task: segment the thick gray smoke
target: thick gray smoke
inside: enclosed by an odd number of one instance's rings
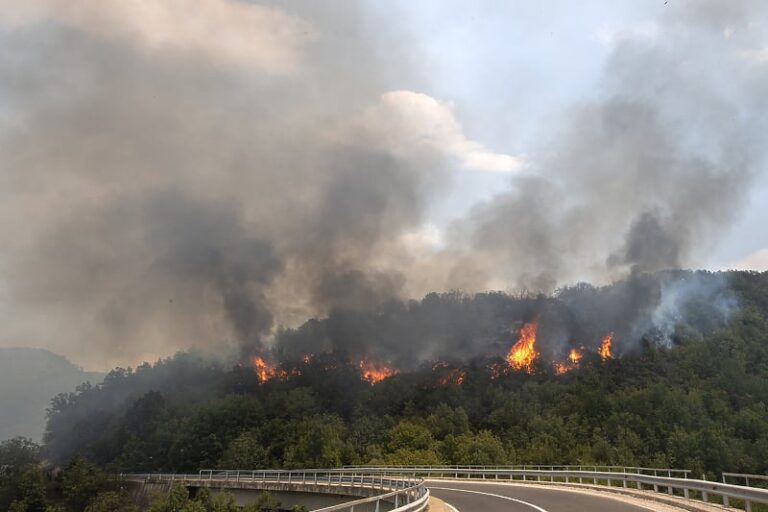
[[[83,365],[103,367],[150,358],[186,347],[225,343],[258,347],[281,325],[298,325],[307,318],[339,309],[367,310],[434,290],[526,289],[545,292],[585,278],[602,284],[628,275],[696,264],[740,210],[751,180],[761,167],[766,118],[766,65],[756,50],[768,8],[761,2],[692,2],[662,15],[652,36],[619,38],[595,93],[574,107],[531,154],[529,168],[512,178],[507,190],[448,227],[441,248],[414,249],[411,235],[422,227],[431,204],[446,188],[450,166],[511,170],[520,164],[513,156],[495,153],[466,138],[448,108],[427,96],[403,90],[429,86],[408,64],[408,51],[390,30],[374,36],[366,7],[310,1],[292,2],[290,11],[237,0],[206,0],[198,3],[200,19],[177,19],[169,1],[158,0],[150,13],[115,0],[70,4],[57,0],[11,1],[0,6],[0,233],[4,243],[0,253],[2,345],[38,344],[72,356]],[[673,308],[655,295],[650,308]],[[200,31],[213,18],[219,34]]]
[[[764,146],[758,134],[765,131],[767,115],[765,106],[766,65],[746,49],[764,46],[759,26],[765,26],[767,6],[758,2],[692,2],[664,12],[649,34],[619,38],[594,97],[575,107],[561,127],[554,127],[541,152],[532,159],[532,176],[513,181],[510,191],[476,208],[468,218],[456,223],[453,244],[461,248],[459,266],[472,265],[490,281],[541,290],[583,278],[604,283],[628,272],[642,272],[696,265],[717,242],[721,232],[740,212],[755,174],[764,167]]]
[[[4,248],[0,261],[5,292],[3,344],[43,344],[89,364],[107,365],[150,358],[189,346],[225,342],[257,346],[278,322],[293,321],[340,306],[371,307],[402,292],[404,272],[385,264],[372,269],[378,254],[395,255],[398,235],[420,224],[428,182],[437,180],[436,162],[421,157],[418,167],[364,141],[364,113],[387,90],[386,67],[370,57],[376,50],[364,32],[365,18],[355,7],[318,7],[315,2],[296,3],[294,15],[234,0],[206,0],[199,7],[219,16],[220,30],[234,33],[222,42],[201,43],[177,27],[171,2],[157,2],[157,31],[170,31],[179,48],[156,48],[150,32],[123,38],[120,33],[152,20],[144,12],[126,12],[121,2],[83,2],[70,10],[51,0],[0,7],[0,20],[5,22],[0,60],[4,109],[0,116]],[[268,43],[248,37],[254,29],[263,31]],[[253,15],[245,28],[238,25],[244,15]],[[104,24],[119,36],[100,32]]]

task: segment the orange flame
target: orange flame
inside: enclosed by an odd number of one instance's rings
[[[612,358],[612,350],[611,352],[612,344],[612,339],[614,334],[615,333],[611,332],[602,339],[601,345],[598,350],[598,353],[603,361],[605,361]]]
[[[535,349],[537,326],[536,322],[525,323],[520,329],[518,336],[518,340],[508,353],[506,359],[510,367],[516,370],[522,370],[532,374],[534,370],[533,366],[539,354]]]
[[[365,358],[359,362],[362,379],[368,381],[372,385],[399,373],[399,370],[385,365],[374,362],[366,358]]]
[[[503,375],[506,375],[509,369],[509,365],[504,365],[500,363],[494,363],[488,366],[488,368],[492,380],[497,379]]]
[[[567,361],[563,362],[558,362],[554,363],[554,371],[556,375],[561,375],[569,371],[578,367],[579,363],[583,356],[582,352],[576,348],[572,348],[569,353]]]
[[[275,376],[276,372],[274,367],[266,362],[262,357],[258,356],[253,356],[251,360],[254,371],[257,375],[261,383],[263,383]]]
[[[569,357],[568,357],[570,362],[573,364],[578,365],[578,364],[582,357],[582,353],[578,350],[574,348],[570,350]]]
[[[276,373],[280,381],[287,381],[291,377],[296,377],[301,375],[301,371],[297,368],[291,368],[290,370],[286,370],[281,368]]]
[[[461,386],[466,378],[466,372],[457,368],[450,368],[447,362],[436,362],[432,368],[433,372],[440,372],[436,383],[441,386],[446,386],[450,385]]]

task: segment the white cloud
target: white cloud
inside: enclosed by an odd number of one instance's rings
[[[371,143],[384,146],[389,150],[408,155],[415,155],[423,153],[432,153],[451,158],[461,167],[468,170],[505,173],[517,171],[525,164],[522,157],[493,152],[480,143],[469,139],[464,135],[462,126],[455,117],[450,104],[442,103],[427,95],[410,91],[401,90],[384,93],[377,105],[367,110],[363,117],[364,129]]]
[[[739,260],[731,264],[726,266],[726,269],[745,270],[768,271],[768,248],[764,248],[754,252]]]
[[[302,47],[315,36],[305,22],[290,16],[279,9],[238,0],[3,0],[0,4],[0,24],[13,28],[22,28],[39,23],[51,21],[100,36],[127,40],[148,52],[182,54],[277,74],[289,73],[298,66]]]

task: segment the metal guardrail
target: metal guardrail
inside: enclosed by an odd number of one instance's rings
[[[657,476],[676,476],[687,479],[692,470],[665,468],[656,468],[629,466],[572,465],[494,465],[490,466],[480,465],[378,465],[374,466],[368,465],[344,465],[343,470],[357,470],[364,471],[368,469],[395,469],[410,472],[422,470],[462,470],[469,469],[492,470],[567,470],[647,474]]]
[[[750,486],[750,480],[764,482],[763,486],[764,485],[768,485],[768,475],[738,473],[737,473],[722,472],[722,479],[723,483],[727,483],[727,479],[736,480],[743,480],[745,486]]]
[[[321,509],[317,509],[311,512],[354,512],[355,506],[373,503],[377,512],[384,508],[383,502],[393,507],[390,512],[421,512],[427,507],[430,494],[422,479],[417,479],[400,476],[388,477],[384,474],[370,474],[360,471],[352,471],[343,470],[300,470],[296,471],[268,470],[245,471],[241,470],[202,470],[195,474],[121,474],[119,478],[127,480],[141,480],[147,482],[178,482],[184,485],[191,485],[215,482],[224,484],[231,483],[235,486],[251,483],[281,483],[298,485],[321,485],[365,488],[380,494]]]
[[[741,501],[745,510],[751,512],[752,503],[768,504],[768,489],[687,478],[689,471],[683,470],[640,468],[644,471],[597,471],[581,469],[560,469],[556,466],[544,466],[549,469],[532,469],[527,468],[506,469],[478,467],[440,466],[413,466],[379,467],[368,466],[354,468],[360,471],[377,474],[418,476],[438,478],[463,479],[477,479],[505,481],[520,481],[580,483],[586,482],[595,485],[628,488],[632,485],[635,489],[659,492],[662,488],[669,495],[678,494],[687,499],[709,502],[711,496],[721,496],[723,506],[732,506],[731,500]],[[684,474],[684,478],[659,475],[659,473]],[[656,471],[656,475],[648,473]]]

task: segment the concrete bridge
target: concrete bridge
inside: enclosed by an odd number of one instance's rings
[[[418,512],[426,509],[430,496],[423,479],[398,475],[392,476],[383,474],[373,475],[353,470],[246,471],[227,471],[203,470],[196,474],[121,474],[121,479],[141,486],[141,492],[166,492],[174,485],[182,485],[194,491],[200,488],[222,489],[233,493],[240,506],[253,501],[264,491],[269,491],[278,501],[287,506],[302,505],[313,511],[388,512]]]
[[[580,511],[629,512],[655,511],[662,512],[710,512],[728,510],[751,510],[753,503],[768,504],[768,490],[747,485],[764,476],[727,473],[733,480],[748,484],[716,482],[691,478],[689,471],[651,468],[576,466],[515,466],[493,467],[471,466],[350,466],[342,469],[285,471],[227,471],[205,470],[193,475],[158,474],[122,475],[125,479],[150,489],[165,490],[177,482],[194,490],[203,487],[229,490],[235,494],[241,505],[251,501],[263,490],[271,491],[284,505],[302,504],[314,512],[380,512],[389,511],[406,512],[428,510],[435,512],[524,512],[576,512]]]

